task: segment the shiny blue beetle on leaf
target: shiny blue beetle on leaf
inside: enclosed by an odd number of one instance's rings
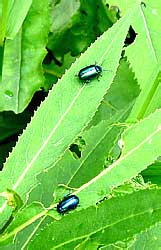
[[[79,79],[85,82],[91,82],[89,81],[95,78],[100,78],[98,77],[102,75],[102,67],[98,65],[94,64],[94,65],[87,66],[79,71],[78,75]]]
[[[79,198],[75,195],[71,195],[66,197],[57,205],[57,211],[62,214],[69,211],[74,209],[78,206],[79,202]]]

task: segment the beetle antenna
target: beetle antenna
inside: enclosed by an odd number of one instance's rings
[[[114,72],[111,70],[103,69],[103,71]]]

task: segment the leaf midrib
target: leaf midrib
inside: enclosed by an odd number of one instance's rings
[[[59,120],[59,121],[56,125],[52,130],[48,137],[47,138],[45,142],[40,148],[30,162],[26,167],[24,171],[19,178],[15,184],[12,188],[14,190],[18,187],[21,182],[26,174],[28,172],[32,165],[38,157],[48,143],[51,138],[61,123],[72,107],[81,93],[84,89],[86,85],[84,83],[80,89],[76,96],[74,98],[69,106]],[[117,40],[118,35],[117,33],[109,45],[106,51],[103,55],[104,57],[106,53],[107,54],[110,48],[114,42],[116,40]],[[127,25],[124,21],[124,23],[122,23],[122,27],[126,26]],[[122,31],[121,27],[118,33],[119,33],[123,32]],[[134,9],[133,12],[132,11],[131,16],[134,12]]]

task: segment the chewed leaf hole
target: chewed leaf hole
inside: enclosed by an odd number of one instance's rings
[[[81,138],[83,137],[78,137],[75,142],[76,143],[71,144],[69,148],[69,149],[72,153],[74,158],[76,159],[80,159],[82,156],[82,151],[83,151],[86,144],[85,145],[85,141]]]
[[[76,144],[71,144],[69,149],[73,154],[74,158],[77,158],[75,159],[80,158],[81,158],[81,151],[79,150],[79,146]]]
[[[127,36],[125,40],[125,46],[128,46],[134,42],[137,35],[137,34],[131,25],[130,24],[129,30]]]

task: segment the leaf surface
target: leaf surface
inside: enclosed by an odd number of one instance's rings
[[[13,1],[10,0],[9,2],[8,11],[8,15],[6,29],[6,37],[12,39],[13,39],[21,27],[23,22],[24,21],[27,14],[29,10],[32,3],[32,0],[25,1],[21,0],[17,0]]]
[[[42,202],[45,206],[49,206],[53,198],[53,192],[61,198],[64,196],[60,191],[60,188],[56,191],[59,184],[64,184],[70,187],[78,187],[87,182],[101,172],[104,168],[106,159],[111,153],[112,149],[120,134],[126,127],[124,123],[129,114],[137,94],[139,93],[137,84],[132,73],[129,69],[126,61],[121,61],[115,78],[107,93],[98,109],[94,118],[92,119],[91,124],[97,124],[95,127],[89,127],[77,138],[83,141],[84,145],[81,150],[80,154],[80,158],[75,158],[69,148],[55,166],[50,166],[47,170],[36,177],[39,181],[40,185],[30,193],[29,202],[34,200]],[[103,121],[98,124],[96,122],[102,118]],[[75,140],[74,145],[80,144]],[[62,190],[68,192],[67,190]]]
[[[128,129],[127,129],[122,137],[123,147],[122,153],[119,159],[106,169],[90,181],[79,188],[75,193],[80,195],[79,196],[82,201],[83,206],[87,207],[107,195],[111,191],[113,187],[120,185],[135,176],[149,165],[153,163],[157,158],[157,157],[161,155],[161,150],[159,146],[158,148],[158,143],[160,143],[161,137],[161,110],[157,110],[157,111],[137,124],[132,126]]]
[[[128,249],[130,250],[141,249],[143,246],[144,248],[145,249],[149,249],[158,250],[160,248],[161,244],[161,236],[160,238],[161,232],[161,223],[157,223],[156,225],[152,227],[148,230],[137,235],[136,235],[135,239],[131,245]]]
[[[28,249],[39,248],[37,247],[41,244],[42,249],[46,244],[51,249],[73,249],[76,244],[78,249],[86,249],[85,246],[87,242],[92,243],[96,243],[99,245],[106,245],[132,237],[136,234],[145,230],[161,220],[161,191],[156,189],[152,190],[144,190],[123,196],[116,197],[103,202],[95,207],[91,207],[85,210],[72,213],[58,221],[54,221],[48,225],[46,225],[42,231],[30,242]],[[84,247],[80,248],[82,244]]]
[[[39,184],[36,178],[36,175],[50,166],[55,164],[60,156],[64,153],[68,146],[87,124],[94,114],[103,97],[110,85],[112,81],[118,65],[123,44],[131,18],[134,13],[133,9],[117,23],[91,46],[82,57],[82,61],[77,61],[69,70],[61,81],[55,86],[37,112],[26,130],[20,138],[15,148],[5,164],[4,169],[1,175],[2,183],[1,189],[4,190],[8,188],[12,190],[18,194],[24,202],[33,188]],[[113,71],[110,73],[104,72],[100,82],[98,83],[97,79],[91,82],[91,84],[82,84],[74,74],[88,62],[91,54],[94,53],[99,64],[106,56],[108,59],[108,63]],[[4,203],[1,209],[1,213],[5,210],[7,203]],[[67,93],[64,99],[62,93]],[[72,120],[74,116],[76,120]]]
[[[160,95],[158,95],[160,92],[160,81],[161,59],[161,29],[157,28],[160,22],[161,10],[160,0],[154,1],[151,0],[147,1],[136,1],[139,3],[137,6],[136,14],[133,18],[131,25],[136,35],[134,42],[129,46],[125,49],[125,53],[130,64],[138,80],[139,86],[140,84],[141,92],[134,106],[129,120],[141,119],[151,113],[155,111],[155,109],[161,107],[160,102]],[[117,5],[119,8],[122,14],[126,13],[132,6],[136,0],[132,0],[127,4],[127,0],[119,1],[108,0],[110,1],[106,1],[111,5]]]
[[[48,1],[38,1],[34,0],[29,12],[22,26],[22,27],[16,35],[13,40],[6,40],[4,48],[3,62],[2,75],[2,80],[0,83],[0,111],[9,110],[19,113],[23,111],[30,101],[33,95],[39,88],[43,86],[44,82],[42,67],[41,65],[46,52],[45,47],[47,42],[47,38],[49,26],[48,11]]]

